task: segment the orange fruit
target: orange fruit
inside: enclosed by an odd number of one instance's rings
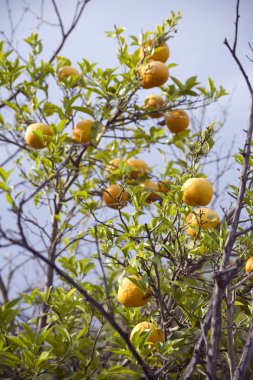
[[[156,342],[164,342],[164,335],[162,331],[156,324],[144,321],[137,324],[133,329],[130,336],[130,340],[131,340],[134,334],[139,331],[141,332],[147,330],[151,331],[150,332],[150,336],[148,338],[147,342],[151,343],[152,344],[156,344]]]
[[[183,110],[174,110],[167,112],[165,120],[166,125],[172,133],[177,133],[181,132],[187,128],[190,122],[190,120],[188,114]]]
[[[163,180],[158,182],[159,192],[163,193],[167,193],[170,189],[170,181],[166,180]]]
[[[72,139],[77,143],[83,144],[91,142],[91,128],[94,123],[94,121],[85,119],[86,120],[82,120],[76,124],[72,132]]]
[[[149,193],[149,194],[146,199],[147,202],[149,203],[160,199],[160,196],[156,193],[159,192],[159,187],[158,183],[156,183],[150,180],[148,180],[146,181],[140,185],[143,189],[145,192]]]
[[[138,159],[130,159],[128,160],[127,161],[127,165],[130,170],[130,176],[132,179],[136,179],[140,177],[144,177],[147,173],[148,171],[148,167],[144,160]]]
[[[253,269],[253,257],[250,257],[247,261],[245,265],[245,273],[249,274]],[[253,282],[253,277],[249,280],[252,282]]]
[[[149,62],[145,64],[138,67],[138,73],[140,77],[141,81],[141,86],[145,89],[162,86],[168,79],[169,77],[169,71],[167,66],[163,63],[159,61],[149,61]]]
[[[127,203],[130,198],[130,197],[129,193],[116,184],[113,184],[108,187],[103,193],[103,200],[107,206],[114,209],[123,208]]]
[[[64,66],[60,68],[58,72],[58,77],[59,79],[63,78],[67,78],[71,76],[79,76],[81,75],[79,71],[73,67],[71,66]]]
[[[42,149],[48,146],[50,142],[53,132],[52,128],[48,125],[39,122],[37,123],[30,124],[26,130],[25,137],[26,143],[32,147],[33,148],[38,149]],[[38,135],[37,135],[33,132],[37,132],[40,134]]]
[[[151,94],[146,97],[145,102],[143,108],[148,111],[150,111],[154,110],[153,112],[149,112],[148,115],[149,116],[152,118],[159,118],[164,115],[163,114],[163,113],[158,111],[157,109],[161,108],[164,104],[164,100],[159,96],[155,94]]]
[[[159,61],[165,63],[168,59],[170,55],[170,51],[168,46],[166,42],[161,42],[161,43],[157,45],[157,43],[152,39],[150,40],[145,42],[141,48],[140,51],[140,58],[142,61],[145,57],[146,60],[150,60]],[[150,50],[154,50],[154,54],[150,55]]]
[[[209,229],[216,228],[220,222],[220,219],[218,214],[214,211],[208,208],[206,208],[202,207],[202,208],[195,209],[194,212],[189,213],[186,218],[186,232],[191,236],[196,236],[198,230],[205,230]]]
[[[107,171],[111,174],[116,170],[117,170],[122,161],[122,159],[118,158],[116,158],[110,161],[108,166],[107,167]]]
[[[139,307],[145,305],[148,301],[151,295],[150,293],[150,289],[149,287],[145,293],[139,286],[138,286],[131,281],[131,277],[132,278],[136,280],[140,280],[140,276],[132,275],[128,277],[130,278],[125,277],[119,284],[118,295],[118,301],[123,305],[127,307]]]
[[[189,178],[183,185],[181,189],[183,192],[183,198],[182,198],[185,203],[192,206],[203,206],[207,205],[211,201],[213,193],[213,189],[211,183],[207,180],[204,178]]]

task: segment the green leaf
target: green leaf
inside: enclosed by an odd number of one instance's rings
[[[27,347],[25,343],[24,345],[24,342],[18,337],[13,336],[9,335],[6,336],[8,340],[15,344],[16,346],[26,349]]]
[[[91,141],[94,146],[97,146],[102,137],[103,134],[105,130],[105,126],[98,122],[94,122],[91,127],[90,133]]]
[[[78,106],[73,106],[72,109],[75,110],[82,112],[89,115],[93,117],[94,115],[93,110],[91,108]]]
[[[16,104],[9,101],[4,100],[3,103],[5,104],[12,109],[17,112],[19,111],[19,108]]]

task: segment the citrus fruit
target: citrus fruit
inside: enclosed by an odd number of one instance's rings
[[[249,274],[253,269],[253,257],[250,257],[247,261],[245,265],[245,273]],[[253,277],[249,280],[252,282],[253,282]]]
[[[67,78],[73,76],[79,76],[81,75],[79,71],[73,67],[71,66],[64,66],[60,68],[58,72],[58,77],[59,79],[63,78]]]
[[[169,71],[167,66],[163,63],[159,61],[149,61],[149,62],[145,64],[138,67],[138,73],[140,77],[141,81],[141,86],[145,89],[162,86],[168,79],[169,77]]]
[[[159,192],[163,193],[167,193],[170,189],[170,181],[166,180],[161,180],[158,182]]]
[[[156,183],[150,180],[148,180],[146,181],[140,185],[145,192],[149,193],[149,194],[146,199],[147,202],[149,203],[160,199],[160,197],[157,193],[159,192],[159,187],[158,183]]]
[[[144,160],[138,159],[130,159],[128,160],[127,161],[127,165],[130,170],[130,176],[132,179],[136,179],[140,177],[142,177],[146,175],[148,171],[148,167]]]
[[[103,193],[103,200],[107,206],[114,209],[123,208],[127,203],[127,202],[130,198],[130,197],[129,193],[116,184],[111,184]]]
[[[94,123],[94,121],[85,119],[86,120],[82,120],[76,124],[72,132],[72,139],[77,143],[83,144],[91,142],[91,128]]]
[[[140,280],[139,276],[134,275],[130,275],[132,276],[126,277],[119,283],[118,296],[118,301],[123,305],[127,307],[139,307],[145,305],[148,301],[150,297],[150,289],[149,289],[145,292],[138,286],[131,281],[131,279]]]
[[[192,206],[203,206],[207,205],[211,201],[213,193],[213,189],[211,183],[207,180],[204,178],[189,178],[183,185],[181,189],[183,192],[183,198],[182,198],[185,203]]]
[[[143,60],[143,59],[150,60],[159,61],[165,63],[168,59],[170,55],[169,47],[168,46],[166,42],[157,43],[152,39],[147,41],[143,44],[143,45],[140,50],[140,59]],[[154,50],[154,53],[150,55],[150,50]]]
[[[164,100],[159,96],[155,94],[151,94],[146,97],[143,108],[148,111],[148,116],[150,116],[152,118],[159,118],[164,115],[163,114],[163,113],[158,111],[157,109],[161,108],[164,104]],[[150,111],[151,111],[154,110],[153,112],[149,112]]]
[[[107,171],[111,174],[118,169],[118,168],[122,161],[122,159],[118,158],[116,158],[110,161],[108,166],[107,167]]]
[[[133,329],[130,336],[130,339],[132,339],[133,335],[138,331],[142,332],[143,331],[148,330],[150,331],[150,335],[148,338],[147,342],[151,343],[152,344],[156,344],[156,342],[164,342],[164,336],[162,331],[156,324],[144,321],[137,324]]]
[[[37,122],[39,123],[34,123],[29,125],[26,130],[25,137],[26,143],[32,147],[33,148],[38,149],[42,149],[48,146],[50,142],[51,136],[53,135],[53,131],[51,127],[49,125],[41,123]]]
[[[218,214],[214,211],[208,208],[206,208],[202,207],[202,208],[195,209],[194,212],[189,213],[186,218],[186,232],[191,236],[195,236],[200,229],[202,230],[206,230],[212,228],[216,228],[220,222],[220,219]]]
[[[167,112],[165,120],[166,125],[171,132],[173,133],[177,133],[181,132],[187,128],[190,122],[190,120],[188,114],[183,110],[173,110],[168,112]]]

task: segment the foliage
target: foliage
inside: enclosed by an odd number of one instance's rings
[[[26,64],[2,41],[0,45],[0,83],[4,97],[0,119],[0,140],[15,153],[8,163],[10,168],[0,168],[1,204],[12,220],[10,224],[1,218],[1,247],[13,247],[34,258],[37,267],[41,262],[46,276],[46,288],[37,284],[31,289],[19,293],[17,298],[9,300],[13,295],[7,294],[0,308],[0,374],[2,379],[50,379],[53,373],[55,379],[140,379],[143,373],[159,379],[180,379],[192,356],[194,347],[202,330],[202,323],[210,305],[215,278],[215,271],[219,268],[230,229],[229,221],[224,217],[218,228],[213,230],[198,230],[194,239],[186,234],[185,218],[194,209],[182,202],[181,186],[190,177],[206,177],[201,165],[215,146],[215,136],[221,125],[213,123],[196,131],[188,130],[172,135],[165,126],[164,120],[149,119],[149,111],[142,107],[147,92],[141,88],[137,69],[140,62],[140,45],[151,38],[159,42],[172,37],[181,15],[172,13],[164,23],[151,32],[144,33],[140,40],[135,36],[126,37],[124,28],[116,28],[106,34],[117,41],[119,66],[103,69],[84,59],[77,65],[82,76],[59,79],[57,75],[60,68],[71,64],[70,59],[59,55],[51,62],[43,61],[43,43],[35,32],[25,40],[31,49]],[[230,366],[227,360],[228,336],[232,330],[235,360],[238,361],[246,341],[251,317],[250,283],[246,284],[233,293],[233,304],[228,303],[228,293],[221,302],[222,326],[219,353],[217,360],[217,379],[228,378]],[[200,83],[195,75],[183,82],[172,74],[175,63],[168,63],[171,74],[170,80],[158,90],[165,100],[162,112],[178,108],[190,110],[208,105],[226,95],[226,91],[209,77],[206,86]],[[142,308],[126,308],[117,301],[118,280],[122,274],[141,276],[140,286],[150,286],[152,293],[150,301]],[[157,202],[147,203],[148,194],[140,186],[144,178],[131,179],[126,161],[136,156],[145,158],[150,169],[148,178],[157,181],[169,180],[169,193],[160,192]],[[46,149],[34,150],[25,143],[25,130],[33,122],[43,122],[53,127],[54,135]],[[130,193],[131,200],[125,209],[110,209],[102,203],[103,191],[114,182]],[[135,334],[131,344],[128,337],[133,327],[142,320],[160,324],[166,338],[164,343],[157,343],[156,348],[148,343],[148,332]],[[95,121],[91,141],[85,144],[75,144],[71,138],[71,132],[76,122],[87,118]],[[236,258],[249,258],[252,236],[250,232],[238,236],[229,262],[232,266]],[[252,224],[252,193],[249,189],[244,196],[245,213]],[[204,349],[192,379],[201,379],[206,370]],[[108,173],[108,163],[117,156],[123,161],[113,173]],[[230,282],[234,286],[242,277],[241,265]],[[234,157],[239,165],[245,165],[242,151]],[[228,313],[233,317],[233,325],[227,326]],[[230,188],[236,198],[238,192],[238,185]],[[155,165],[154,157],[159,156],[159,165]]]

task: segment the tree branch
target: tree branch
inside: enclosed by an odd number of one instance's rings
[[[253,316],[252,316],[250,328],[245,346],[238,365],[236,368],[233,380],[244,380],[245,378],[246,372],[249,364],[253,355]],[[251,308],[253,311],[253,289],[251,289]]]

